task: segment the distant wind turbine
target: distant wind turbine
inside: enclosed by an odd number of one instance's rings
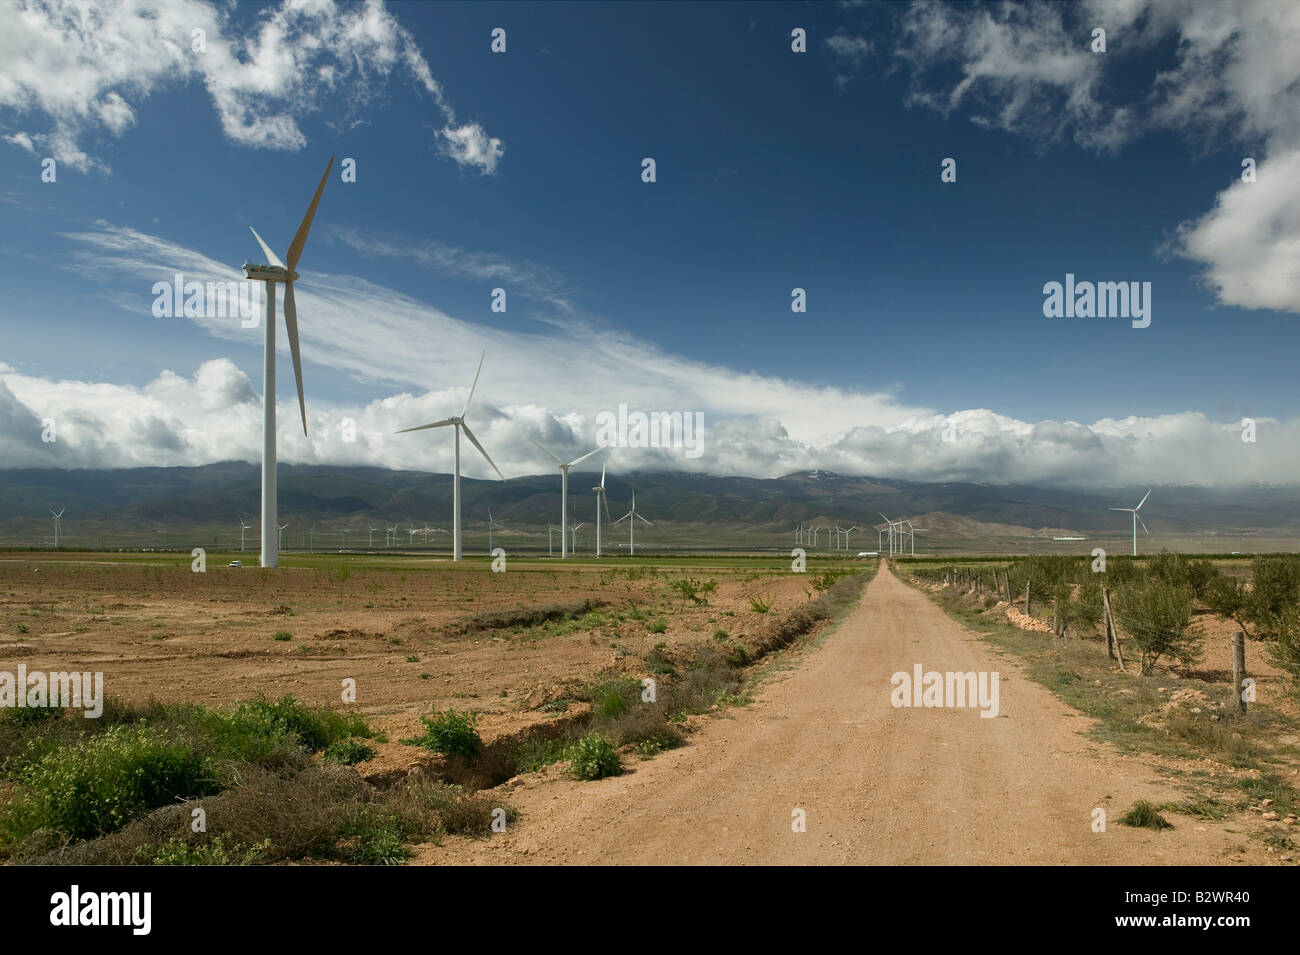
[[[453,500],[453,561],[462,560],[462,532],[460,478],[460,436],[462,431],[475,447],[504,481],[504,476],[500,471],[467,424],[465,417],[476,387],[485,357],[485,351],[481,357],[475,377],[460,416],[452,417],[428,424],[402,430],[397,433],[405,433],[448,426],[453,426],[455,430],[454,455]]]
[[[1137,506],[1133,508],[1111,508],[1109,510],[1131,512],[1133,521],[1132,540],[1132,555],[1137,557],[1136,540],[1136,532],[1138,524],[1140,523],[1145,533],[1149,535],[1149,531],[1137,513],[1149,497],[1152,489],[1149,489]]]
[[[610,518],[606,494],[605,481],[605,465],[603,462],[600,484],[592,488],[596,495],[596,543],[595,554],[596,558],[600,558],[602,549],[602,531],[601,512],[603,507],[606,519]]]
[[[239,521],[241,528],[241,540],[240,549],[242,553],[245,549],[245,532],[251,525],[245,522],[244,518],[239,516]]]
[[[54,548],[57,549],[59,545],[59,537],[61,526],[61,518],[66,509],[66,506],[57,512],[52,509],[50,511],[54,518],[55,529],[54,534]]]
[[[496,528],[502,526],[495,522],[490,509],[488,509],[489,527],[489,552],[493,551],[493,533]]]
[[[568,513],[567,500],[567,490],[569,469],[604,449],[597,448],[567,463],[563,462],[559,457],[535,441],[529,440],[533,444],[553,459],[559,467],[562,473],[561,550],[561,559],[566,559],[569,551],[567,527],[566,522]]]
[[[296,381],[304,434],[307,434],[294,285],[299,276],[295,270],[305,245],[320,199],[334,160],[332,155],[314,196],[286,254],[287,262],[281,261],[256,231],[250,228],[270,265],[245,264],[243,270],[247,279],[263,281],[266,285],[264,335],[263,447],[262,462],[261,535],[262,546],[261,563],[263,567],[278,567],[277,506],[276,461],[277,452],[275,372],[276,368],[275,339],[276,282],[285,284],[284,317]]]
[[[619,523],[626,519],[629,520],[629,550],[630,556],[634,556],[635,552],[634,534],[635,522],[638,519],[649,526],[653,526],[652,522],[649,521],[636,512],[635,505],[635,492],[633,492],[630,510],[616,521],[613,523]]]

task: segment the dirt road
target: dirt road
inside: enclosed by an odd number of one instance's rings
[[[913,863],[1223,863],[1260,860],[1257,851],[1240,852],[1246,838],[1219,825],[1175,815],[1176,829],[1158,832],[1119,825],[1116,820],[1138,798],[1161,802],[1181,797],[1150,765],[1081,736],[1090,722],[1023,675],[1013,659],[993,653],[926,598],[882,568],[855,609],[819,647],[806,651],[794,671],[762,689],[753,705],[708,722],[687,746],[644,762],[629,759],[627,775],[584,784],[560,776],[556,767],[501,788],[502,798],[522,810],[511,831],[485,840],[458,839],[420,851],[417,861],[427,863]],[[928,671],[1000,671],[999,717],[982,719],[977,708],[897,708],[891,704],[891,675],[920,664]],[[1099,806],[1108,812],[1106,832],[1092,831],[1092,811]],[[792,831],[794,810],[806,812],[806,832]]]

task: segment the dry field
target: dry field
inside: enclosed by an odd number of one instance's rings
[[[8,555],[0,560],[0,669],[12,670],[21,662],[31,671],[103,671],[106,695],[131,703],[184,701],[210,705],[288,694],[310,704],[342,708],[342,681],[356,680],[356,706],[396,741],[418,730],[418,718],[432,709],[472,709],[484,715],[479,730],[485,742],[550,718],[536,708],[598,677],[646,674],[646,657],[661,643],[668,654],[696,645],[728,646],[713,637],[719,629],[740,641],[781,612],[810,601],[809,582],[775,561],[725,560],[664,568],[623,559],[604,561],[512,560],[506,573],[492,573],[487,560],[360,558],[292,559],[275,572],[225,566],[231,556],[255,562],[256,554],[208,555],[206,573],[193,573],[188,559],[176,556],[120,560],[100,555]],[[382,742],[376,765],[388,769],[420,760],[420,749]],[[671,588],[672,580],[716,581],[717,587],[699,606]],[[513,618],[539,608],[560,618],[531,625]],[[752,595],[772,605],[770,615],[753,611]]]

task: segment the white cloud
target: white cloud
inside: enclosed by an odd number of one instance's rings
[[[1300,215],[1297,210],[1300,159],[1300,3],[1288,0],[1235,3],[1204,0],[1090,0],[1080,5],[1044,4],[954,5],[926,2],[913,4],[903,17],[904,33],[895,54],[914,71],[910,101],[949,114],[964,108],[973,122],[1049,143],[1068,139],[1095,151],[1114,151],[1151,130],[1171,130],[1206,148],[1236,143],[1257,160],[1260,174],[1256,184],[1237,182],[1220,193],[1212,210],[1179,226],[1163,250],[1204,264],[1204,278],[1224,305],[1300,312]],[[1163,47],[1173,49],[1170,68],[1148,70],[1147,83],[1113,76],[1146,64]],[[1089,46],[1094,27],[1107,30],[1107,53],[1094,55]]]
[[[1091,422],[1021,421],[982,408],[946,413],[902,403],[895,395],[818,386],[748,373],[694,359],[572,316],[541,334],[494,329],[455,318],[419,301],[358,277],[306,272],[297,289],[310,438],[302,435],[283,335],[278,409],[280,457],[285,462],[359,464],[447,472],[451,463],[451,441],[443,431],[396,435],[395,431],[459,413],[482,350],[488,356],[468,420],[505,474],[541,473],[546,466],[529,437],[575,457],[595,445],[597,415],[626,403],[631,410],[705,413],[704,456],[687,459],[681,450],[618,449],[610,458],[615,469],[670,469],[772,477],[807,467],[924,480],[1088,486],[1170,482],[1227,485],[1258,482],[1291,484],[1300,469],[1300,421],[1258,420],[1259,442],[1243,445],[1238,422],[1216,423],[1198,412]],[[260,453],[260,386],[224,357],[163,373],[143,387],[49,380],[0,365],[0,458],[10,466],[121,466],[198,464],[232,458],[257,461]],[[156,323],[160,344],[183,319],[152,317],[152,283],[179,270],[198,281],[236,278],[235,271],[196,252],[143,233],[103,226],[74,236],[73,267],[108,277],[125,273],[139,276],[138,290],[118,297],[141,321]],[[320,399],[320,381],[330,373],[388,386],[388,394],[360,405]],[[467,261],[489,270],[527,269],[490,255],[437,247],[416,251],[464,268]],[[238,320],[194,320],[211,335],[260,349],[261,329],[242,329]],[[474,451],[466,449],[464,473],[485,478],[492,472]],[[40,442],[40,421],[49,416],[58,422],[58,444]],[[356,420],[356,442],[342,441],[344,417]],[[581,355],[581,374],[567,373]]]
[[[105,168],[103,161],[83,151],[80,141],[100,127],[119,137],[135,123],[135,107],[153,92],[197,79],[206,87],[225,135],[236,144],[258,148],[298,150],[307,144],[299,123],[304,116],[328,109],[339,125],[348,126],[377,98],[381,86],[399,69],[432,98],[443,119],[438,138],[454,144],[444,152],[455,161],[491,174],[503,151],[500,140],[488,136],[477,124],[457,125],[453,110],[413,38],[378,0],[339,5],[332,1],[290,2],[258,11],[255,26],[240,34],[244,11],[202,0],[143,0],[139,3],[86,5],[65,0],[0,0],[5,29],[0,32],[0,104],[20,116],[42,114],[50,124],[46,130],[19,130],[5,138],[29,151],[41,150],[74,169]],[[201,31],[204,49],[195,51],[195,30]]]
[[[476,123],[468,123],[460,127],[447,126],[438,132],[439,151],[463,165],[478,166],[486,175],[494,173],[498,162],[503,154],[504,148],[500,139],[488,136],[482,127]]]

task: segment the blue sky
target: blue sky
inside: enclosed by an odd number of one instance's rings
[[[250,223],[283,255],[329,154],[357,160],[357,183],[330,178],[302,265],[298,293],[312,438],[284,434],[282,460],[360,462],[446,469],[444,441],[394,440],[390,431],[457,411],[481,347],[489,351],[477,410],[506,473],[533,470],[527,437],[584,449],[600,411],[618,406],[705,411],[714,437],[702,462],[625,452],[624,464],[772,475],[805,466],[914,478],[1083,483],[1293,481],[1300,234],[1292,169],[1300,168],[1295,85],[1300,19],[1286,3],[1088,3],[1079,7],[900,4],[321,4],[310,17],[274,5],[215,8],[193,0],[156,0],[153,31],[115,11],[78,33],[52,4],[16,5],[24,24],[0,50],[0,241],[3,245],[0,374],[9,392],[5,441],[15,465],[189,463],[255,455],[262,334],[228,322],[153,317],[151,285],[160,277],[260,260]],[[1082,280],[1151,282],[1153,322],[1044,318],[1042,285],[1070,272]],[[280,355],[280,422],[297,419],[287,354]],[[33,419],[67,421],[58,451],[33,439]],[[364,440],[346,447],[330,436],[333,421],[356,417]],[[1260,418],[1261,447],[1241,448],[1241,416]],[[206,53],[186,50],[192,23],[208,26]],[[1107,53],[1090,52],[1090,29],[1109,25]],[[1258,160],[1259,182],[1240,183],[1242,156]],[[80,53],[90,34],[122,56]],[[790,312],[791,288],[807,289],[807,314]],[[507,289],[507,313],[489,311],[491,288]],[[59,160],[57,183],[40,181],[44,156]],[[940,182],[942,158],[957,159],[957,183]],[[490,52],[492,28],[507,30],[507,53]],[[792,28],[806,29],[808,53],[791,52]],[[946,447],[936,434],[955,419],[960,440]],[[656,159],[657,182],[640,181],[645,156]],[[1194,41],[1223,26],[1234,43]],[[1272,51],[1276,70],[1250,68]]]

